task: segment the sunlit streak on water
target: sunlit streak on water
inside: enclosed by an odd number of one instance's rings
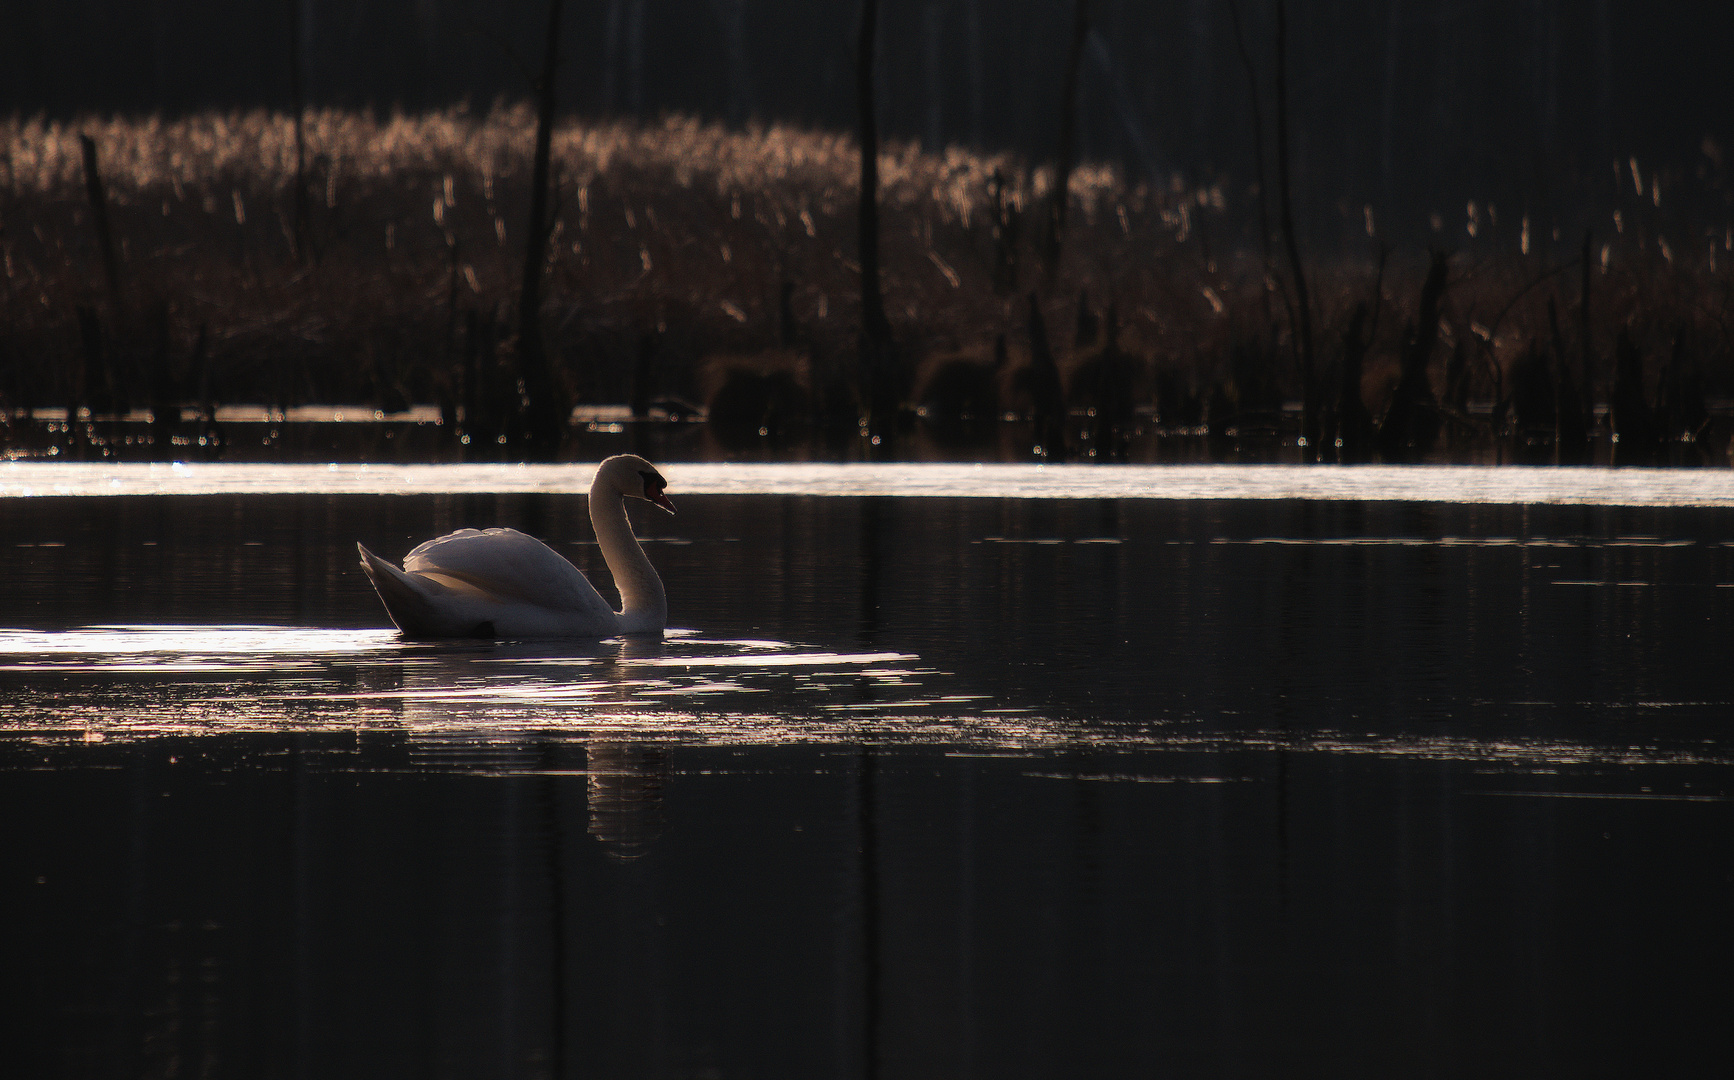
[[[11,657],[49,657],[95,655],[117,657],[160,653],[189,658],[216,655],[259,657],[260,662],[281,666],[278,657],[309,654],[338,655],[366,652],[399,645],[401,638],[394,630],[307,629],[246,625],[189,626],[175,625],[116,625],[84,627],[60,632],[40,632],[24,630],[0,630],[0,655]]]
[[[661,657],[642,660],[635,663],[657,666],[696,667],[789,667],[867,664],[917,659],[906,654],[882,653],[845,654],[817,652],[806,654],[777,653],[771,654],[759,653],[740,656],[708,655],[685,657]]]
[[[1734,506],[1734,472],[1714,470],[1434,466],[1325,467],[1272,465],[1050,465],[922,463],[872,464],[661,463],[672,491],[690,494],[1033,498],[1083,498],[1412,501],[1456,503],[1663,506]],[[588,489],[590,464],[490,465],[119,463],[52,463],[15,461],[0,466],[0,497],[165,494],[381,494],[580,493]]]
[[[1446,536],[1442,537],[1335,537],[1315,538],[1261,537],[1246,539],[1215,539],[1210,543],[1220,545],[1265,545],[1311,547],[1442,547],[1576,549],[1628,547],[1637,548],[1678,548],[1694,546],[1698,541],[1689,539],[1665,539],[1652,537],[1616,538],[1612,539],[1581,537],[1556,538],[1542,537],[1475,537]]]
[[[337,731],[402,735],[414,745],[441,746],[439,768],[536,768],[534,758],[502,765],[498,754],[549,740],[699,745],[876,744],[994,750],[1056,750],[1317,753],[1474,762],[1514,772],[1609,765],[1734,763],[1718,746],[1600,745],[1559,740],[1278,730],[1232,717],[1175,715],[1154,702],[1149,716],[1129,722],[1077,721],[977,692],[908,653],[844,653],[773,641],[716,639],[678,629],[662,640],[426,644],[405,642],[392,631],[226,626],[127,625],[54,632],[0,630],[0,666],[12,683],[0,707],[0,733],[12,740],[58,744],[121,742],[170,736]]]

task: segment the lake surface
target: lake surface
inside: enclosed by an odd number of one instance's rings
[[[466,524],[531,531],[606,581],[584,514],[588,470],[51,466],[0,466],[0,874],[0,1002],[18,1075],[576,1076],[1663,1075],[1723,1068],[1734,965],[1733,504],[1721,474],[1590,470],[665,467],[680,516],[634,513],[672,599],[664,641],[412,644],[398,640],[356,562],[356,541],[395,559],[420,540]]]

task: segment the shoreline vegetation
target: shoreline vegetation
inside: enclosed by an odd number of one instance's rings
[[[1078,162],[1069,169],[1063,249],[1045,232],[1055,172],[1011,157],[904,143],[881,148],[879,259],[901,431],[920,430],[935,448],[989,442],[1008,458],[1149,460],[1157,437],[1299,443],[1291,402],[1316,401],[1302,461],[1430,460],[1497,443],[1502,461],[1727,464],[1734,425],[1718,403],[1734,395],[1734,234],[1723,222],[1681,221],[1664,178],[1624,162],[1600,225],[1568,235],[1536,216],[1474,203],[1434,222],[1432,251],[1388,247],[1372,207],[1342,209],[1363,226],[1354,242],[1303,249],[1314,362],[1301,364],[1293,278],[1259,241],[1260,193],[1251,185],[1128,182],[1115,168]],[[172,457],[223,444],[219,409],[246,403],[282,416],[316,403],[394,414],[433,403],[447,440],[511,456],[526,402],[516,328],[537,115],[529,105],[380,116],[364,111],[307,110],[298,155],[294,118],[268,111],[58,121],[0,119],[0,440],[28,455],[114,456],[98,417],[150,414],[132,455]],[[540,323],[563,410],[626,404],[637,422],[704,418],[723,452],[808,438],[843,460],[892,452],[867,439],[860,381],[861,267],[856,263],[859,156],[851,136],[773,125],[742,129],[669,116],[658,123],[560,121],[553,130],[551,223]],[[1720,150],[1707,141],[1699,186],[1712,194],[1722,185]]]

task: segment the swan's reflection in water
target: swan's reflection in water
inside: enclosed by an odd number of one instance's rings
[[[639,694],[650,688],[643,663],[667,657],[669,649],[661,636],[635,636],[612,641],[519,642],[474,647],[475,651],[442,655],[434,663],[400,665],[400,716],[414,748],[433,749],[447,767],[462,767],[465,749],[474,754],[471,764],[518,773],[535,769],[551,736],[561,743],[582,743],[589,832],[612,857],[628,861],[644,856],[665,829],[664,788],[670,772],[665,748],[638,742],[587,738],[568,727],[559,732],[523,732],[542,743],[542,748],[513,736],[513,728],[542,727],[537,721],[553,706],[571,710],[582,703],[618,710],[631,707]],[[535,671],[528,698],[478,670],[488,671]]]
[[[586,745],[588,833],[602,843],[610,855],[624,860],[641,857],[662,833],[666,824],[663,793],[668,774],[667,752],[659,747],[625,743],[592,742]],[[667,654],[665,640],[660,635],[623,638],[610,671],[624,680],[630,661],[659,658]]]
[[[611,855],[625,860],[641,857],[665,829],[664,786],[668,776],[667,752],[660,748],[629,744],[594,743],[586,747],[589,834],[601,842]]]
[[[561,765],[559,751],[576,745],[583,750],[588,833],[612,856],[626,861],[643,856],[664,831],[663,789],[668,775],[667,752],[653,745],[594,737],[583,721],[599,711],[614,715],[633,705],[635,695],[646,688],[633,663],[665,657],[668,648],[659,636],[599,641],[574,640],[446,645],[431,653],[378,664],[367,693],[386,703],[406,736],[412,760],[441,771],[516,776],[532,773],[569,776],[578,771]]]

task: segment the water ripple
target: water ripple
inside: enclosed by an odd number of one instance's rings
[[[1717,745],[1604,745],[1558,738],[1396,734],[1272,728],[1252,718],[1189,715],[1155,707],[1142,719],[1112,723],[1054,715],[980,692],[907,652],[839,652],[790,642],[718,639],[679,629],[662,640],[411,643],[390,631],[239,626],[126,625],[49,632],[0,629],[0,669],[9,673],[9,694],[0,704],[0,740],[21,744],[95,744],[172,737],[342,731],[392,733],[419,745],[468,746],[491,759],[503,746],[524,749],[549,740],[731,746],[877,744],[965,749],[1300,753],[1472,762],[1519,772],[1598,766],[1734,764],[1734,758]],[[453,749],[453,762],[475,757]]]

